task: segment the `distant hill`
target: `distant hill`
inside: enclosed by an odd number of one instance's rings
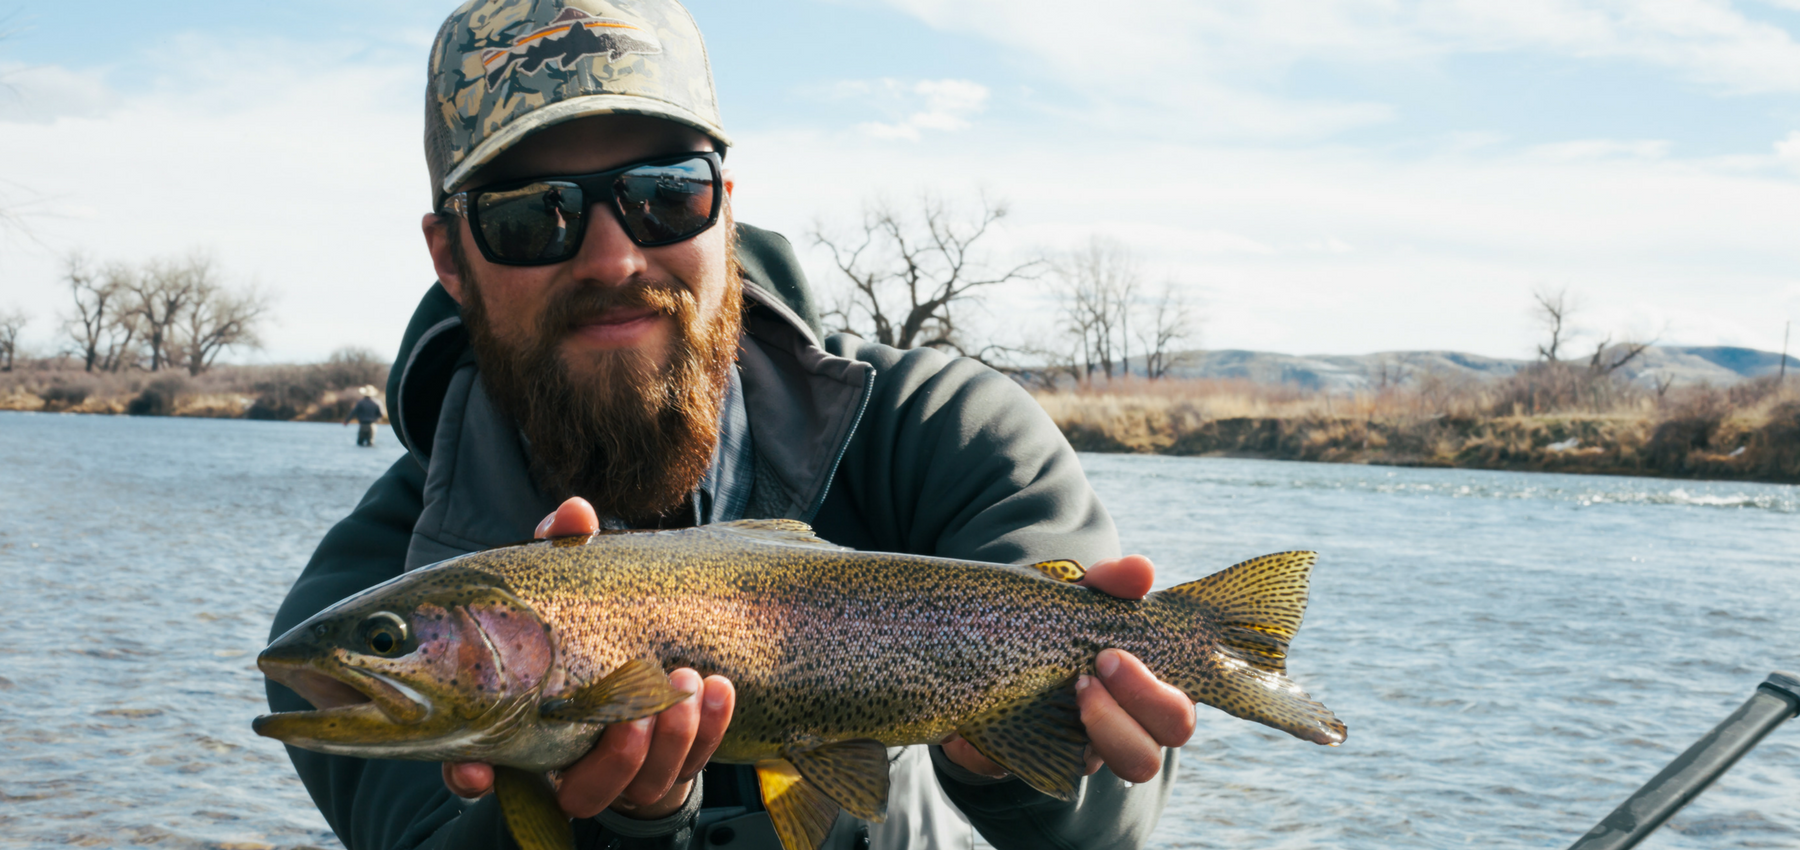
[[[1184,378],[1239,379],[1268,384],[1289,384],[1310,389],[1347,392],[1411,383],[1428,374],[1492,380],[1510,375],[1534,361],[1496,358],[1451,351],[1382,352],[1364,355],[1297,355],[1239,350],[1189,351],[1171,375]],[[1652,346],[1620,371],[1629,379],[1648,385],[1673,378],[1675,385],[1707,384],[1722,386],[1778,372],[1781,354],[1745,348],[1725,347]],[[1788,370],[1800,375],[1800,357],[1788,356]]]

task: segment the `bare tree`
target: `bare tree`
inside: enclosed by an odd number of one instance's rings
[[[1166,377],[1171,368],[1181,365],[1185,354],[1173,351],[1175,346],[1190,339],[1195,331],[1195,319],[1192,309],[1179,285],[1174,280],[1166,280],[1157,298],[1142,307],[1142,317],[1136,322],[1146,377],[1154,380]]]
[[[75,313],[65,319],[65,328],[87,371],[116,371],[129,361],[138,324],[127,305],[135,273],[126,266],[115,264],[97,270],[85,255],[75,251],[66,257],[64,278],[74,300]]]
[[[1406,382],[1412,375],[1412,371],[1409,367],[1399,356],[1390,354],[1382,356],[1376,376],[1376,386],[1378,390],[1385,390],[1393,387],[1397,387]]]
[[[0,372],[11,372],[14,368],[18,345],[18,339],[22,330],[30,321],[30,316],[17,306],[7,311],[0,312]]]
[[[185,308],[179,315],[176,325],[176,348],[190,375],[198,375],[210,367],[221,352],[228,348],[254,348],[260,346],[259,326],[269,309],[269,298],[255,289],[236,292],[226,290],[214,281],[208,265],[203,275],[196,279]]]
[[[177,342],[177,326],[202,288],[212,285],[212,262],[200,254],[181,261],[153,260],[128,288],[134,298],[128,310],[142,323],[143,341],[149,356],[149,370],[154,372],[178,362],[182,353]]]
[[[877,342],[898,348],[937,347],[967,353],[973,347],[959,336],[958,317],[961,304],[977,301],[991,288],[1011,281],[1033,278],[1042,263],[1034,259],[1009,266],[991,264],[977,246],[1008,213],[1008,205],[983,197],[979,212],[964,215],[939,198],[928,194],[920,196],[917,216],[908,215],[884,200],[869,204],[858,235],[845,238],[827,233],[817,224],[810,234],[815,244],[825,247],[849,286],[825,317],[844,331],[873,337]]]
[[[1657,398],[1660,403],[1663,400],[1675,381],[1675,376],[1672,372],[1657,376],[1653,376],[1654,386]]]
[[[1578,309],[1576,299],[1569,294],[1567,288],[1563,287],[1553,291],[1546,288],[1538,288],[1533,291],[1534,307],[1532,311],[1533,318],[1548,336],[1548,341],[1537,346],[1540,358],[1546,362],[1555,362],[1559,360],[1561,349],[1575,333],[1570,326],[1570,318]]]
[[[1588,371],[1596,375],[1611,375],[1640,355],[1657,341],[1658,337],[1653,337],[1648,340],[1639,340],[1629,337],[1617,344],[1612,344],[1610,334],[1599,342],[1589,360]]]
[[[1122,374],[1129,366],[1129,326],[1131,307],[1140,282],[1135,259],[1122,242],[1095,235],[1087,245],[1060,258],[1054,265],[1062,307],[1064,328],[1076,342],[1085,379],[1092,379],[1097,371],[1110,380],[1117,368]]]

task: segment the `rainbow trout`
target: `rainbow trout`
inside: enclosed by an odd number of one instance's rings
[[[681,530],[594,534],[493,549],[423,567],[339,602],[278,637],[257,659],[266,676],[303,692],[344,694],[353,704],[257,717],[254,731],[305,749],[358,757],[490,762],[496,766],[496,791],[510,830],[525,848],[569,848],[573,838],[543,772],[568,765],[588,750],[605,725],[649,716],[689,696],[672,688],[665,671],[682,665],[728,677],[737,689],[736,709],[713,761],[755,764],[767,809],[786,850],[816,850],[841,808],[870,821],[884,819],[890,746],[935,743],[955,734],[1044,794],[1069,800],[1084,769],[1085,735],[1072,687],[1105,647],[1127,650],[1192,699],[1324,745],[1343,742],[1346,726],[1284,675],[1287,646],[1301,623],[1314,553],[1291,552],[1265,556],[1131,602],[1072,585],[1083,570],[1068,560],[1023,567],[850,550],[824,542],[797,520],[748,520]]]

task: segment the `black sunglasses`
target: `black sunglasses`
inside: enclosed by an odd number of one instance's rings
[[[554,264],[573,258],[581,247],[588,208],[607,201],[632,243],[644,247],[666,245],[692,238],[717,223],[724,195],[721,157],[715,152],[693,152],[647,160],[596,173],[573,176],[547,176],[498,183],[449,196],[442,211],[467,218],[481,255],[494,264],[525,266]]]

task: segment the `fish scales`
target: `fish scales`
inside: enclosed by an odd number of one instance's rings
[[[268,676],[301,692],[320,709],[258,717],[257,732],[322,752],[398,758],[489,761],[507,778],[497,785],[511,830],[537,850],[564,846],[540,772],[578,759],[607,724],[651,715],[688,696],[672,688],[664,671],[682,665],[732,680],[737,704],[714,761],[756,764],[767,809],[787,850],[813,850],[841,806],[864,818],[881,819],[887,792],[886,747],[940,742],[955,733],[1037,789],[1067,799],[1082,769],[1085,742],[1072,685],[1104,648],[1124,649],[1191,698],[1318,743],[1339,744],[1346,727],[1284,675],[1287,649],[1304,612],[1312,552],[1268,555],[1139,600],[1120,600],[1070,583],[1082,573],[1072,561],[1015,566],[843,549],[816,538],[803,523],[754,519],[678,531],[599,534],[495,549],[428,566],[340,602],[277,639],[258,659]]]
[[[1163,629],[1131,628],[1130,615],[1143,604],[1106,597],[1020,568],[915,556],[872,555],[769,543],[733,546],[730,540],[693,543],[674,536],[628,534],[595,555],[587,546],[536,547],[486,566],[542,615],[558,636],[573,679],[593,679],[630,659],[644,656],[732,679],[741,704],[715,760],[750,762],[776,754],[793,736],[828,741],[875,737],[890,745],[936,742],[954,731],[955,720],[1042,690],[1092,668],[1092,658],[1107,645],[1177,664],[1191,647],[1169,641]]]

